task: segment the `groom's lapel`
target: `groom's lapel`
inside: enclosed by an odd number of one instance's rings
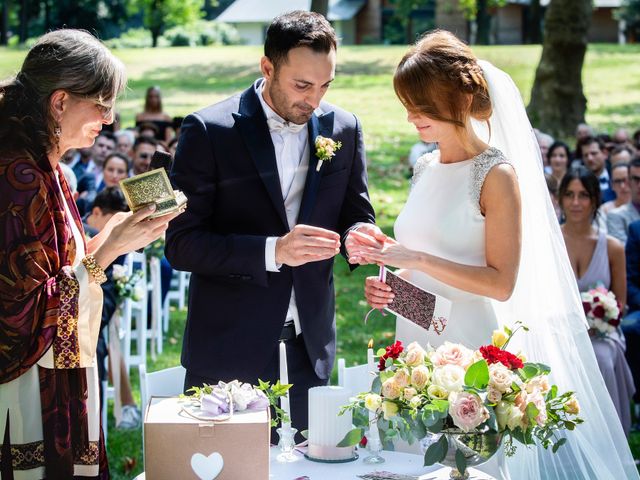
[[[284,225],[288,228],[288,224],[282,194],[274,149],[264,113],[259,100],[253,86],[243,93],[240,100],[239,112],[233,114],[237,127],[264,184],[271,200],[279,215]]]
[[[333,135],[334,111],[317,116],[314,112],[308,125],[309,137],[309,166],[304,191],[297,223],[304,224],[309,221],[316,197],[321,177],[322,168],[320,172],[316,171],[318,160],[316,153],[315,140],[317,136],[322,136],[330,139]]]

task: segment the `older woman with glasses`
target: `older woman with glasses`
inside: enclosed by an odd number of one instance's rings
[[[59,30],[43,36],[28,53],[16,77],[0,83],[0,307],[0,431],[3,439],[0,467],[2,478],[41,479],[108,478],[108,467],[101,433],[95,353],[102,306],[102,292],[99,286],[105,279],[104,271],[118,256],[148,244],[164,232],[173,216],[147,219],[156,207],[114,215],[99,235],[85,241],[81,219],[58,162],[68,149],[91,147],[103,126],[112,122],[115,97],[126,85],[124,66],[96,39],[86,32],[74,30]]]

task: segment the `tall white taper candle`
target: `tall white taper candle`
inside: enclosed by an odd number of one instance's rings
[[[376,413],[369,410],[369,440],[379,438],[379,432],[377,426]],[[368,370],[370,377],[371,382],[372,382],[376,373],[376,369],[374,359],[373,348],[371,348],[372,342],[370,341],[370,346],[367,351],[367,358]]]
[[[286,349],[286,345],[284,341],[281,341],[279,347],[279,362],[280,384],[288,384],[288,373]],[[284,428],[291,428],[291,413],[289,399],[289,391],[286,395],[281,397],[280,401],[280,405],[282,409],[289,418],[289,421],[283,421],[281,426]]]

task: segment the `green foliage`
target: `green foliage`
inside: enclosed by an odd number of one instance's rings
[[[338,443],[337,447],[347,447],[354,446],[360,443],[365,432],[365,428],[354,428],[348,432],[342,440]]]
[[[144,26],[150,30],[152,37],[152,45],[156,47],[158,37],[168,28],[177,25],[188,25],[192,24],[201,18],[204,13],[201,8],[202,4],[202,0],[132,0],[130,7],[130,12],[142,11],[143,15],[143,20]]]
[[[106,40],[105,43],[108,47],[113,49],[136,48],[148,48],[152,46],[152,40],[149,35],[149,31],[143,28],[133,28],[128,30],[116,38]],[[164,45],[161,41],[159,45]]]
[[[234,45],[241,44],[242,40],[236,29],[231,25],[214,21],[205,21],[201,20],[188,25],[179,25],[171,28],[166,31],[163,36],[171,46],[198,46],[221,45]]]
[[[459,0],[459,7],[465,18],[470,21],[475,20],[479,12],[479,4],[478,0]],[[505,6],[507,4],[507,0],[487,0],[487,5],[488,9],[496,8]]]
[[[485,389],[489,382],[489,371],[487,362],[483,359],[475,363],[469,367],[465,375],[464,381],[466,385],[475,389],[480,390]]]
[[[424,455],[424,466],[429,466],[442,461],[446,456],[448,449],[448,443],[446,435],[441,435],[439,439],[428,447]]]
[[[618,20],[624,20],[626,23],[626,28],[625,33],[636,41],[640,40],[640,0],[623,0],[621,7],[614,11],[614,17]]]

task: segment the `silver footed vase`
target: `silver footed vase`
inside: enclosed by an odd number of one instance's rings
[[[465,457],[467,464],[467,468],[482,465],[493,457],[500,448],[502,439],[502,435],[486,428],[484,431],[473,431],[466,433],[458,429],[445,429],[441,433],[435,434],[430,433],[420,441],[423,454],[429,446],[439,440],[442,435],[446,436],[448,448],[445,458],[440,463],[444,466],[451,468],[450,479],[457,480],[468,479],[469,475],[468,470],[463,473],[457,470],[456,459],[456,451],[460,450]]]

